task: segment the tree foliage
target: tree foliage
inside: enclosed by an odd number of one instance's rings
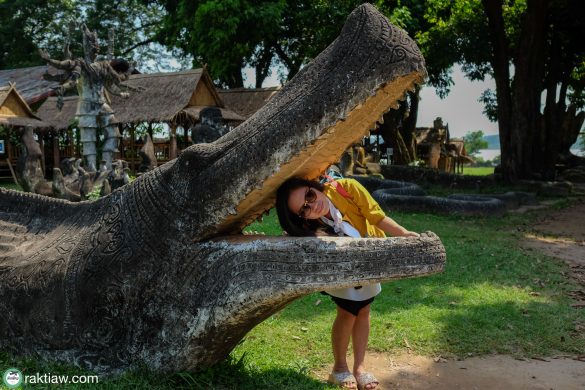
[[[29,1],[13,0],[0,0],[0,69],[15,68],[44,64],[37,51],[38,47],[47,49],[53,58],[61,58],[64,42],[70,33],[70,49],[74,56],[81,56],[83,51],[80,24],[85,23],[93,31],[97,33],[102,47],[101,54],[107,54],[109,29],[113,27],[115,35],[114,55],[136,61],[140,69],[154,70],[167,69],[182,65],[179,61],[171,61],[175,57],[184,57],[183,53],[174,53],[156,42],[154,36],[157,31],[155,27],[161,22],[165,11],[161,7],[138,0],[129,0],[121,2],[116,0],[33,0]]]
[[[471,155],[478,153],[482,149],[487,149],[488,145],[487,141],[483,139],[484,135],[483,131],[479,130],[475,131],[467,132],[465,136],[464,135],[465,146],[467,153]]]
[[[73,1],[67,0],[32,0],[28,1],[16,0],[0,0],[0,69],[15,68],[38,65],[45,63],[37,54],[37,47],[41,45],[49,48],[52,53],[60,52],[67,29],[67,21],[76,16],[76,12]]]
[[[77,7],[82,6],[85,10],[85,16],[83,20],[91,30],[96,32],[103,43],[102,54],[106,54],[108,41],[107,41],[109,30],[113,28],[115,37],[114,48],[114,56],[133,60],[137,63],[137,67],[143,71],[159,71],[175,67],[171,61],[176,57],[181,58],[184,53],[173,53],[158,43],[155,36],[157,27],[161,22],[165,14],[165,10],[155,4],[146,4],[140,0],[127,0],[123,1],[111,0],[87,0],[77,3]]]
[[[242,69],[247,66],[252,67],[256,73],[256,86],[260,87],[263,81],[269,74],[271,66],[280,65],[286,69],[280,76],[283,81],[295,75],[301,67],[326,47],[338,34],[346,17],[361,1],[351,0],[322,0],[317,2],[302,0],[263,0],[259,1],[237,0],[145,0],[165,8],[167,13],[158,31],[159,42],[179,48],[192,56],[197,67],[207,64],[212,75],[222,86],[233,87],[243,87]]]
[[[450,85],[449,75],[453,64],[460,63],[468,78],[479,81],[490,75],[495,78],[497,91],[486,91],[479,99],[485,103],[485,113],[492,119],[498,119],[502,149],[502,171],[506,180],[513,181],[517,178],[553,178],[555,164],[575,140],[584,118],[581,113],[585,100],[583,94],[583,64],[585,27],[578,16],[581,5],[580,0],[455,0],[429,0],[425,16],[433,26],[418,36],[421,47],[427,58],[442,58],[437,62],[431,61],[431,65],[440,65],[431,72],[431,81],[443,94]],[[543,93],[547,96],[544,110],[540,110]]]

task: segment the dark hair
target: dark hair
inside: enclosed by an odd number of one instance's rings
[[[289,197],[292,191],[302,187],[308,187],[313,188],[321,192],[324,190],[324,185],[318,182],[300,178],[290,178],[281,185],[277,191],[276,200],[276,205],[277,215],[281,226],[290,236],[312,236],[323,235],[329,233],[318,220],[309,220],[302,218],[289,210],[288,203]]]

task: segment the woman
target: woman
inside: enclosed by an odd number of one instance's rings
[[[405,229],[386,215],[377,203],[360,183],[353,179],[341,179],[324,185],[318,182],[296,178],[292,178],[283,183],[277,193],[276,207],[280,224],[287,233],[294,236],[312,236],[328,234],[355,237],[386,237],[385,233],[395,236],[418,236],[418,234]],[[370,326],[370,304],[381,290],[380,283],[326,291],[337,305],[337,315],[332,328],[332,344],[334,363],[329,382],[351,389],[371,389],[376,388],[379,382],[373,375],[365,370],[364,361]],[[354,356],[353,374],[349,370],[346,358],[350,337],[352,341]]]

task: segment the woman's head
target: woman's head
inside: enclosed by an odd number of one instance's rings
[[[317,220],[329,212],[329,202],[327,198],[323,193],[324,186],[319,182],[307,180],[299,178],[291,178],[283,183],[278,190],[276,204],[277,212],[280,224],[287,233],[294,236],[314,236],[321,225]]]

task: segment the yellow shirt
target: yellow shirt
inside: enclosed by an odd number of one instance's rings
[[[323,192],[331,201],[343,216],[343,220],[349,222],[353,227],[357,229],[362,237],[386,237],[385,233],[376,226],[385,216],[384,212],[370,194],[359,182],[354,179],[345,178],[336,181],[352,198],[346,198],[332,185],[326,184]]]

